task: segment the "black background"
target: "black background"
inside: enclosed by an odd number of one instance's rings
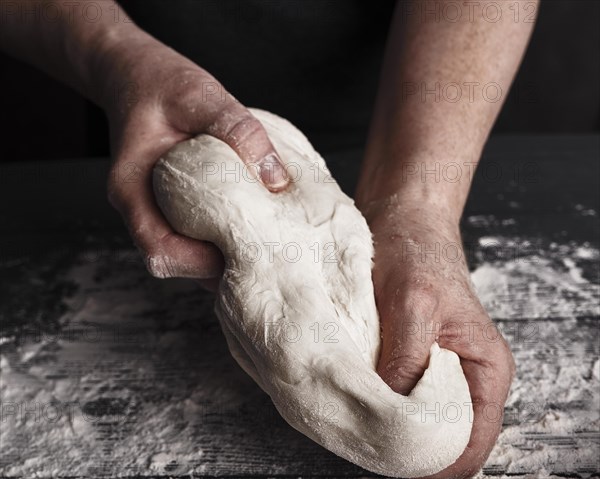
[[[532,40],[514,85],[494,129],[493,133],[582,133],[600,131],[600,2],[593,0],[542,0]],[[5,55],[0,54],[0,122],[3,140],[1,160],[77,158],[89,156],[105,156],[109,155],[108,129],[102,111],[71,90],[33,68]],[[261,25],[250,15],[245,17],[244,5],[233,2],[217,3],[182,0],[170,3],[163,0],[124,0],[124,5],[137,23],[177,49],[176,42],[186,42],[173,33],[181,30],[178,19],[190,17],[185,11],[190,8],[209,8],[213,14],[222,8],[221,16],[236,13],[234,24],[243,29],[276,28],[273,20]],[[320,109],[327,115],[329,96],[317,88],[304,110],[288,105],[280,108],[272,101],[277,92],[267,88],[244,91],[244,74],[230,79],[225,67],[222,74],[212,71],[236,96],[249,105],[270,109],[287,117],[303,129],[318,148],[326,150],[329,145],[304,120],[310,112]],[[297,12],[313,11],[313,18],[305,15],[302,19],[307,25],[319,15],[340,13],[341,2],[322,1],[304,8],[304,2],[295,3],[291,9]],[[301,48],[313,48],[307,41],[314,34],[299,27],[296,34],[285,38],[286,49],[295,38]],[[230,55],[239,42],[234,31],[225,36],[219,47],[221,56]],[[370,1],[371,18],[379,15],[379,22],[384,26],[387,13],[393,5],[383,2],[377,7]],[[368,60],[373,78],[364,78],[364,85],[375,84],[379,58],[374,45],[375,57]],[[170,16],[152,20],[152,9],[159,10],[170,4]],[[190,35],[203,31],[200,19],[196,24],[192,14]],[[384,39],[384,27],[379,32],[369,31],[371,40]],[[349,46],[354,47],[339,58],[356,57],[356,46]],[[368,92],[362,99],[361,107],[365,110],[371,98]],[[364,130],[354,135],[359,147],[363,139]],[[330,71],[343,71],[344,65],[334,65]],[[269,9],[275,2],[262,3]],[[353,101],[351,88],[346,97]],[[304,92],[310,92],[310,81]],[[202,65],[201,59],[193,59]]]

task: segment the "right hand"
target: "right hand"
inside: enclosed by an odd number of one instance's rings
[[[428,203],[421,198],[413,199],[408,195],[401,201],[373,201],[363,208],[374,238],[375,251],[373,280],[382,333],[382,345],[377,370],[384,381],[395,391],[408,396],[428,368],[431,345],[436,340],[440,347],[453,351],[458,355],[469,389],[473,410],[471,436],[468,444],[462,454],[452,465],[427,478],[432,479],[472,477],[481,469],[495,445],[502,428],[504,407],[515,372],[515,364],[509,345],[484,309],[473,286],[462,245],[459,224],[460,213],[442,209],[439,202]],[[470,416],[470,412],[459,403],[458,412]]]
[[[155,202],[152,185],[152,169],[159,158],[177,143],[202,133],[216,137],[228,144],[268,189],[274,192],[284,189],[288,183],[287,175],[280,159],[260,122],[242,105],[233,98],[215,78],[194,63],[140,31],[99,54],[98,71],[103,71],[101,101],[109,119],[113,162],[108,182],[108,197],[110,202],[121,214],[135,243],[143,254],[150,273],[156,277],[188,277],[200,279],[203,286],[214,290],[222,271],[224,261],[219,251],[213,244],[177,234],[168,223]]]

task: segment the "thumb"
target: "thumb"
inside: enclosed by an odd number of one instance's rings
[[[251,174],[272,192],[284,190],[290,181],[283,162],[272,144],[262,123],[241,103],[237,100],[213,77],[202,71],[196,71],[186,82],[188,90],[165,101],[165,112],[168,122],[177,130],[191,136],[202,133],[214,136],[230,146],[249,169]]]
[[[257,178],[270,190],[275,192],[285,189],[289,181],[283,162],[271,142],[265,129],[260,121],[246,108],[237,101],[233,101],[228,103],[216,116],[208,129],[208,133],[228,144],[238,155],[243,162],[250,168]]]
[[[388,385],[396,392],[404,395],[408,395],[420,379],[428,366],[430,349],[437,336],[433,317],[438,303],[427,296],[402,292],[398,291],[380,307],[380,317],[382,332],[382,347],[377,368],[377,372]]]

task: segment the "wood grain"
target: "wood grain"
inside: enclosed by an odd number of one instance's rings
[[[212,297],[188,281],[151,279],[121,230],[104,226],[114,223],[100,196],[85,197],[79,206],[67,206],[74,199],[57,194],[76,177],[85,179],[74,190],[99,192],[101,182],[80,172],[102,171],[105,166],[71,163],[54,183],[41,188],[50,195],[38,226],[22,219],[35,213],[39,201],[27,200],[20,209],[10,208],[11,190],[3,190],[0,203],[5,219],[0,247],[0,325],[0,397],[0,475],[7,477],[185,477],[194,476],[299,477],[371,477],[368,473],[329,453],[284,423],[266,395],[233,362],[212,310]],[[537,161],[537,182],[515,181],[511,175],[498,182],[476,181],[463,224],[471,266],[476,276],[486,264],[495,267],[494,290],[486,289],[481,298],[513,349],[519,370],[506,407],[503,432],[483,472],[486,476],[552,474],[564,477],[600,476],[599,332],[598,179],[598,138],[555,140],[496,140],[485,155],[505,168],[522,170],[527,162]],[[39,183],[25,180],[41,167],[25,164],[23,177],[16,166],[0,171],[1,182],[26,197],[39,193]],[[94,213],[82,221],[82,208]]]

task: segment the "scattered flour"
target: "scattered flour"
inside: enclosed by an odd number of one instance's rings
[[[61,317],[62,331],[53,336],[33,331],[20,342],[6,341],[0,344],[0,375],[1,421],[0,475],[25,477],[171,475],[200,474],[306,474],[326,468],[339,474],[357,474],[357,469],[311,443],[284,423],[263,393],[233,363],[212,312],[212,298],[201,293],[191,282],[153,280],[139,262],[126,261],[109,264],[81,260],[69,271],[69,277],[80,286],[68,300],[71,309]],[[536,478],[570,475],[586,476],[600,474],[600,366],[598,346],[598,278],[596,266],[599,251],[590,245],[547,245],[535,255],[483,261],[485,245],[519,240],[489,237],[480,242],[472,278],[486,307],[512,345],[518,368],[506,409],[504,429],[480,477],[509,475]]]

